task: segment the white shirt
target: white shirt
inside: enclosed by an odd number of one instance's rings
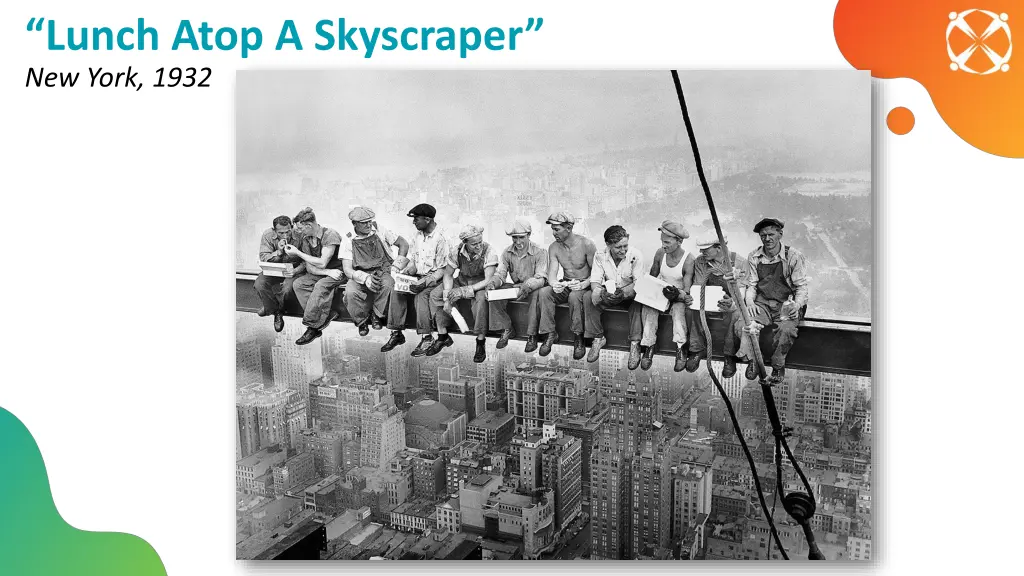
[[[410,262],[415,265],[415,274],[422,276],[444,268],[448,260],[452,248],[452,244],[443,228],[439,224],[429,235],[417,230],[413,237],[409,252]]]
[[[632,284],[644,273],[643,259],[639,250],[631,246],[617,266],[606,248],[596,253],[590,279],[591,283],[599,283],[603,285],[607,280],[614,280],[616,284],[616,289]]]

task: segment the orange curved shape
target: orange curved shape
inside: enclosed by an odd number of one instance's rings
[[[854,68],[870,71],[877,78],[908,78],[918,81],[928,91],[939,114],[954,132],[972,146],[998,156],[1024,159],[1024,3],[1018,0],[877,0],[839,0],[834,17],[834,32],[838,48]],[[1013,53],[1013,39],[1018,40],[1017,53]]]

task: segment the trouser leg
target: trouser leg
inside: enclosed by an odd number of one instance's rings
[[[539,328],[540,333],[547,334],[556,332],[556,306],[568,302],[570,291],[566,290],[560,293],[555,293],[551,286],[545,286],[539,290],[540,294],[538,295],[540,311]]]
[[[405,327],[408,302],[411,298],[409,294],[392,290],[389,297],[387,320],[387,329],[394,331],[402,331]]]
[[[776,325],[773,336],[773,342],[774,350],[772,358],[772,367],[784,367],[788,353],[795,341],[798,335],[798,322],[802,319],[803,313],[802,309],[797,320],[782,319],[778,313],[773,314]]]
[[[365,286],[351,278],[346,285],[345,294],[345,300],[346,308],[355,325],[359,326],[368,319],[370,307],[372,306],[371,295]]]
[[[641,314],[642,328],[641,346],[653,346],[656,342],[660,312],[656,309],[647,306],[643,306]]]
[[[389,303],[394,286],[394,278],[389,274],[384,274],[381,276],[382,288],[374,295],[372,307],[373,314],[378,318],[384,318],[387,312]]]
[[[282,287],[285,281],[289,279],[267,276],[261,272],[254,282],[253,287],[260,299],[265,312],[268,315],[275,314],[278,310],[283,308],[283,297],[284,291]]]
[[[534,336],[538,334],[540,317],[540,290],[534,290],[529,295],[527,300],[528,304],[528,319],[527,336]]]
[[[428,299],[428,304],[431,315],[435,323],[439,333],[446,333],[450,324],[454,324],[454,320],[449,313],[445,311],[443,307],[445,303],[443,292],[443,285],[438,285],[431,290]]]
[[[307,306],[308,300],[316,284],[320,277],[307,273],[293,280],[292,286],[296,299],[304,311]]]
[[[486,296],[486,290],[480,290],[475,293],[472,306],[473,322],[473,331],[479,339],[486,336],[488,330],[489,314],[489,308]]]
[[[687,305],[681,302],[676,302],[671,305],[669,312],[672,319],[673,335],[673,342],[680,346],[686,344],[688,340],[689,314],[689,310]]]
[[[627,306],[627,315],[629,326],[628,338],[630,342],[637,342],[641,340],[643,328],[642,319],[642,309],[645,307],[640,303],[634,300],[630,300],[619,305],[622,306]]]
[[[421,335],[432,334],[434,327],[434,321],[430,303],[431,292],[436,288],[443,285],[439,283],[427,284],[424,290],[417,294],[414,300],[417,324],[417,333]]]
[[[754,354],[751,344],[751,339],[746,335],[745,330],[746,326],[743,322],[742,316],[738,310],[734,312],[735,321],[734,326],[735,335],[740,340],[740,348],[736,355],[741,358],[749,360],[753,360]],[[773,324],[770,312],[766,305],[757,301],[755,304],[756,311],[755,316],[751,319],[764,326],[769,326]],[[755,336],[755,341],[759,341]]]
[[[507,311],[507,300],[497,300],[489,303],[489,329],[494,330],[503,331],[512,327],[512,323]],[[504,289],[514,287],[511,284],[505,283],[499,288]]]
[[[326,322],[332,306],[335,290],[344,283],[324,275],[317,280],[308,297],[304,312],[303,323],[306,327],[319,328]]]
[[[580,335],[585,333],[587,324],[586,303],[592,301],[590,288],[578,291],[569,291],[568,300],[570,311],[570,318],[572,333]],[[598,315],[598,326],[600,323],[600,315]]]

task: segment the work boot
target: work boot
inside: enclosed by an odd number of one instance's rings
[[[424,356],[427,351],[433,343],[433,339],[431,335],[427,334],[421,340],[418,346],[412,351],[411,356],[416,357]]]
[[[486,340],[481,340],[477,339],[476,342],[476,348],[473,360],[476,363],[482,363],[486,358],[486,353],[485,348]]]
[[[732,377],[736,372],[737,368],[736,366],[737,358],[734,356],[726,355],[724,358],[724,366],[721,375],[723,379],[727,379]],[[697,369],[695,367],[694,371]]]
[[[640,352],[639,341],[630,341],[630,349],[628,359],[627,368],[630,370],[635,370],[639,366],[641,353]]]
[[[279,311],[274,314],[274,328],[275,332],[282,332],[284,328],[285,322],[284,324],[283,312]]]
[[[496,349],[501,349],[505,348],[508,344],[509,341],[515,334],[514,330],[511,326],[506,329],[502,331],[501,335],[496,344]]]
[[[300,338],[295,341],[296,345],[305,345],[320,337],[323,333],[319,330],[311,327],[309,327]]]
[[[758,372],[755,361],[752,359],[750,359],[745,373],[746,380],[756,380],[758,377]]]
[[[397,330],[392,332],[390,338],[386,344],[380,348],[382,352],[387,352],[391,350],[400,345],[404,344],[406,341],[403,331]]]
[[[540,348],[539,353],[540,356],[544,357],[550,354],[553,346],[556,342],[558,336],[556,332],[552,332],[547,334],[543,343]]]
[[[586,353],[586,348],[584,343],[584,339],[582,334],[574,334],[574,340],[573,359],[578,360],[582,359]]]
[[[770,383],[775,384],[781,383],[785,377],[785,368],[781,366],[773,366],[772,370],[772,374],[770,378]]]
[[[358,330],[359,336],[364,337],[369,334],[369,326],[368,321],[364,321],[363,323],[359,325]]]
[[[453,345],[453,339],[447,334],[439,334],[437,339],[433,341],[429,347],[424,353],[427,356],[433,356],[437,354],[445,348]]]
[[[643,350],[642,355],[640,366],[642,370],[646,371],[650,369],[652,365],[653,361],[654,351],[654,346],[653,345],[646,347],[646,350]],[[677,353],[677,360],[676,364],[679,365],[679,359]]]
[[[690,354],[686,359],[685,370],[690,373],[696,372],[699,368],[701,361],[706,358],[706,352],[701,351]],[[732,372],[735,373],[735,363],[733,360],[732,365]],[[729,363],[727,357],[726,366]],[[723,377],[724,375],[724,369],[723,371]]]
[[[374,314],[373,314],[371,318],[371,326],[373,330],[378,331],[383,328],[383,323],[381,319]]]
[[[596,362],[599,358],[601,350],[607,342],[605,337],[599,336],[593,339],[590,351],[587,357],[587,362]]]
[[[524,350],[525,353],[531,353],[535,351],[538,346],[537,339],[537,335],[528,335],[526,343]]]

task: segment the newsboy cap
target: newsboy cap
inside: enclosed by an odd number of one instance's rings
[[[412,208],[408,214],[409,217],[413,217],[420,216],[432,218],[436,217],[436,208],[429,204],[423,203],[417,205],[413,208]]]
[[[516,219],[510,224],[506,226],[505,231],[506,235],[510,236],[519,235],[528,235],[532,233],[532,226],[528,221],[521,219]]]
[[[462,229],[459,234],[459,239],[464,241],[475,236],[480,235],[484,232],[484,228],[480,226],[472,224],[466,224]]]
[[[682,224],[667,220],[661,224],[658,230],[672,235],[682,240],[687,238],[691,235]]]
[[[574,224],[576,220],[573,215],[564,211],[563,211],[550,214],[546,221],[547,224]]]
[[[720,245],[719,239],[716,234],[709,234],[709,235],[698,238],[696,243],[699,249],[709,248],[713,246]],[[723,237],[727,243],[728,242],[728,238],[726,234],[723,233]]]
[[[755,225],[753,229],[754,233],[758,233],[764,228],[770,226],[776,227],[781,231],[784,227],[784,223],[778,219],[772,218],[764,218]]]
[[[352,209],[348,214],[349,220],[353,222],[364,222],[372,220],[375,218],[375,214],[373,210],[367,207],[359,206]]]

